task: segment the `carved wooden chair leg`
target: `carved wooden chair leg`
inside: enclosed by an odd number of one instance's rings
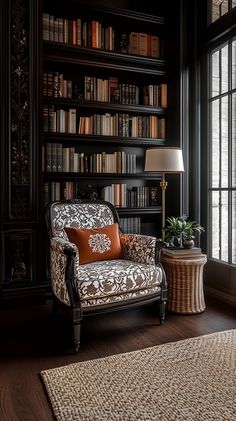
[[[81,328],[81,310],[77,308],[73,308],[73,329],[74,345],[74,349],[76,353],[78,352],[80,344]]]
[[[166,303],[165,301],[161,301],[159,305],[160,307],[159,312],[160,310],[160,324],[163,325],[165,318],[165,309]]]

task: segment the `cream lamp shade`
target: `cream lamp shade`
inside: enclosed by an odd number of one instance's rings
[[[145,163],[145,167],[144,171],[148,172],[171,173],[179,173],[184,172],[184,166],[183,161],[182,150],[178,148],[155,148],[151,149],[147,149],[146,152]]]

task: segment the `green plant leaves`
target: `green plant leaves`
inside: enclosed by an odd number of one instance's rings
[[[199,232],[200,233],[204,231],[205,231],[203,227],[195,221],[191,221],[186,219],[185,215],[184,217],[176,217],[170,216],[172,217],[167,217],[167,224],[165,230],[165,240],[168,241],[172,240],[173,237],[180,237],[185,240],[186,239],[187,240],[194,239],[195,235],[194,236],[195,232]]]

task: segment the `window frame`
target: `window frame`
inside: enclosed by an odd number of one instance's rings
[[[206,53],[207,75],[207,93],[206,97],[207,125],[207,184],[206,188],[207,200],[207,219],[208,233],[209,231],[207,246],[208,257],[213,261],[229,266],[236,267],[236,258],[234,263],[232,260],[233,256],[233,192],[236,192],[236,182],[233,188],[232,181],[233,177],[232,170],[232,147],[233,143],[232,132],[232,95],[236,93],[236,87],[232,90],[232,44],[236,39],[236,30],[227,34],[228,35],[218,39],[214,45],[208,46]],[[223,97],[228,97],[228,180],[228,187],[222,186],[220,182],[218,187],[212,186],[212,105],[216,99],[220,101]],[[213,257],[212,230],[212,194],[214,191],[219,192],[220,196],[225,190],[228,194],[228,248],[228,260],[222,260],[222,248],[219,249],[219,258]],[[212,74],[211,72],[212,56],[216,51],[220,51],[225,45],[229,45],[228,54],[228,88],[226,92],[220,92],[218,95],[212,96]],[[220,115],[219,116],[220,125],[219,132],[219,141],[221,145],[221,111],[222,106],[220,104],[219,111]],[[222,245],[221,231],[219,234],[219,245]],[[219,84],[221,87],[221,80],[219,75]],[[219,69],[221,68],[221,60],[219,59],[220,62]]]

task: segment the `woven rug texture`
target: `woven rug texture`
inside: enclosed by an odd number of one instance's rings
[[[140,350],[88,361],[80,362],[57,368],[47,370],[40,373],[49,396],[56,419],[60,421],[176,421],[236,421],[236,329],[220,332]]]

